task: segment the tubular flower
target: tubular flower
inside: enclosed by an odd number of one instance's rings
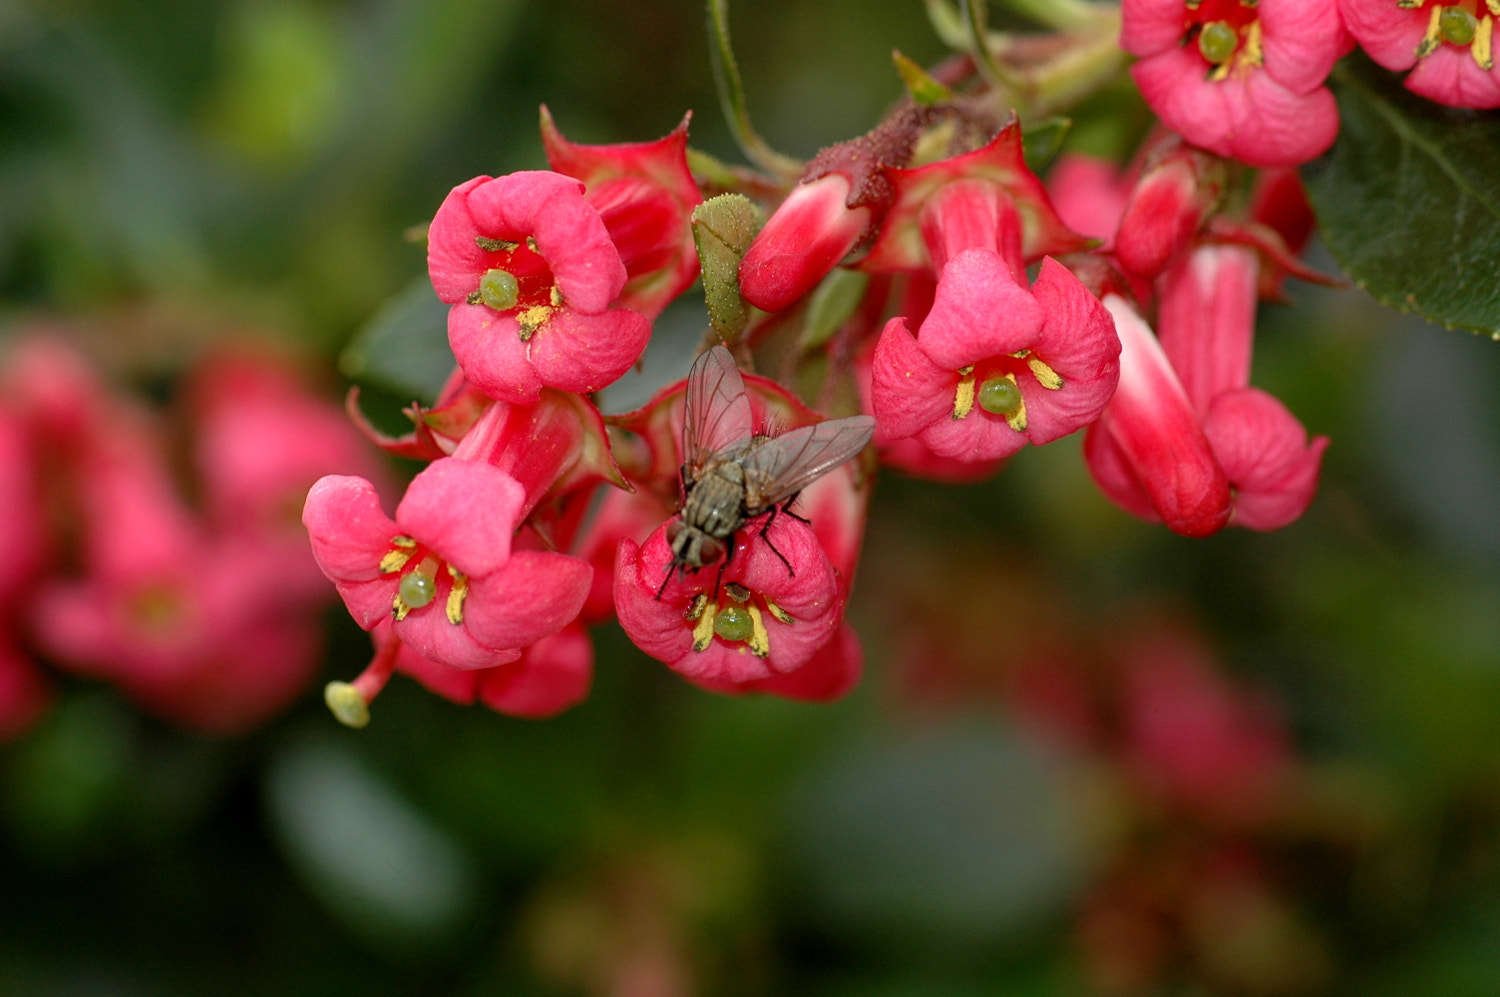
[[[721,572],[711,567],[676,576],[665,523],[641,545],[622,539],[616,560],[615,599],[620,623],[636,645],[690,680],[721,689],[795,673],[832,639],[843,617],[844,599],[837,574],[810,526],[788,515],[776,514],[762,537],[762,518],[745,524]]]
[[[650,333],[650,321],[639,312],[613,306],[627,283],[627,270],[598,211],[586,201],[582,182],[547,171],[523,171],[498,178],[478,177],[454,189],[440,207],[429,229],[428,269],[438,297],[451,306],[448,321],[449,343],[468,380],[494,398],[521,403],[535,401],[544,386],[585,394],[603,388],[623,374],[642,354]]]
[[[1115,295],[1106,295],[1103,303],[1113,317],[1121,346],[1119,383],[1113,398],[1085,439],[1084,453],[1089,470],[1103,492],[1124,509],[1144,519],[1159,519],[1173,531],[1188,536],[1208,536],[1227,524],[1230,512],[1230,486],[1204,434],[1184,388],[1149,327],[1127,302]]]
[[[753,306],[772,313],[786,308],[823,279],[851,251],[870,228],[874,215],[870,207],[848,205],[852,181],[842,173],[829,173],[796,187],[761,229],[741,261],[739,271],[741,294]]]
[[[913,436],[938,455],[968,461],[990,461],[1010,455],[1028,443],[1045,444],[1073,432],[1095,419],[1108,402],[1119,376],[1119,344],[1105,309],[1064,266],[1047,258],[1032,289],[1018,284],[1007,261],[995,250],[968,249],[951,258],[941,273],[934,304],[914,337],[901,316],[890,320],[877,343],[872,371],[871,398],[878,444]]]
[[[1338,129],[1337,107],[1323,81],[1349,44],[1335,0],[1123,0],[1121,47],[1142,59],[1130,70],[1144,98],[1161,120],[1193,144],[1254,166],[1291,166],[1313,159],[1331,146]]]
[[[1043,257],[1086,249],[1090,241],[1069,229],[1058,215],[1040,179],[1025,165],[1019,121],[1012,120],[984,148],[912,169],[888,169],[886,173],[895,194],[878,238],[858,268],[870,272],[941,271],[946,260],[963,248],[988,248],[1001,252],[1019,273],[1022,267]]]
[[[1120,388],[1086,442],[1085,455],[1096,481],[1109,497],[1135,515],[1163,520],[1174,531],[1193,536],[1208,535],[1228,523],[1258,530],[1278,529],[1300,518],[1315,493],[1326,437],[1309,441],[1305,429],[1275,398],[1249,385],[1258,266],[1254,252],[1239,246],[1203,245],[1169,269],[1162,279],[1159,340],[1124,301],[1107,298],[1124,346]]]
[[[1496,70],[1493,41],[1496,20],[1500,18],[1500,4],[1493,0],[1460,0],[1454,4],[1423,0],[1340,0],[1339,5],[1348,31],[1373,60],[1386,68],[1399,71],[1412,70],[1404,82],[1408,89],[1431,100],[1450,106],[1490,109],[1500,106],[1500,74]]]
[[[653,319],[697,278],[700,265],[689,218],[703,197],[691,174],[686,157],[689,114],[672,133],[654,142],[589,145],[571,143],[560,133],[545,106],[541,110],[543,144],[552,170],[585,182],[587,201],[598,211],[627,271],[627,282],[616,303]]]
[[[310,490],[303,515],[320,568],[335,584],[355,620],[368,631],[390,617],[395,635],[422,657],[454,668],[486,668],[517,659],[522,648],[560,630],[577,616],[588,590],[591,571],[585,562],[559,553],[512,550],[512,538],[527,500],[522,484],[500,469],[480,461],[451,457],[437,460],[413,478],[392,520],[382,512],[375,490],[366,479],[348,476],[325,476]]]

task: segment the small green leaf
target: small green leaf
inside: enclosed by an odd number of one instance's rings
[[[752,201],[740,194],[722,194],[697,205],[692,215],[693,232],[699,256],[707,306],[712,326],[725,343],[735,343],[748,320],[747,308],[739,293],[738,274],[740,260],[764,222],[764,215]]]
[[[437,298],[427,277],[423,275],[390,299],[354,337],[339,358],[340,371],[351,380],[388,389],[400,397],[431,403],[456,365],[447,338],[447,316],[449,307]]]
[[[908,92],[916,103],[923,106],[930,106],[950,99],[953,95],[951,89],[932,77],[917,63],[897,50],[892,53],[893,62]]]
[[[819,285],[811,297],[801,341],[802,348],[809,351],[823,346],[853,314],[863,300],[869,281],[869,274],[836,267]]]
[[[1359,285],[1384,304],[1446,326],[1470,329],[1500,340],[1500,173],[1495,170],[1496,151],[1500,149],[1500,115],[1441,107],[1407,92],[1395,77],[1358,56],[1339,65],[1333,78],[1341,116],[1340,136],[1329,154],[1303,168],[1304,176],[1324,240],[1342,267]]]
[[[1023,153],[1027,166],[1035,173],[1042,173],[1061,149],[1072,127],[1072,119],[1061,116],[1053,116],[1023,125]]]

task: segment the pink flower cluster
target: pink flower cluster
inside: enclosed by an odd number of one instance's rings
[[[37,717],[49,702],[48,684],[34,662],[37,656],[63,670],[112,682],[148,711],[203,732],[230,733],[245,730],[277,712],[304,688],[322,657],[321,613],[334,595],[309,556],[295,507],[310,482],[333,468],[375,474],[373,454],[335,406],[310,394],[287,363],[259,352],[223,353],[192,368],[173,416],[192,428],[190,450],[179,454],[161,415],[111,392],[82,354],[58,335],[35,334],[14,340],[0,366],[0,499],[5,557],[0,564],[0,737],[14,734]],[[191,504],[178,484],[180,466],[191,468]]]
[[[1410,91],[1453,107],[1488,108],[1500,107],[1500,82],[1491,46],[1499,6],[1484,0],[1254,0],[1123,0],[1120,45],[1139,60],[1130,71],[1147,103],[1164,124],[1200,148],[1258,167],[1292,166],[1314,159],[1331,147],[1339,128],[1337,107],[1325,81],[1336,62],[1357,43],[1378,64],[1394,71],[1410,71],[1404,82]]]

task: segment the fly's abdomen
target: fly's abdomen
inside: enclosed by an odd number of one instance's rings
[[[719,465],[695,483],[684,504],[683,518],[686,523],[717,539],[727,539],[745,523],[744,504],[745,494],[743,469],[738,463],[730,461]]]

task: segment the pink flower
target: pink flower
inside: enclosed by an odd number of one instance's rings
[[[1236,0],[1202,0],[1201,4],[1174,0],[1123,0],[1121,46],[1141,59],[1131,72],[1145,99],[1163,123],[1195,145],[1254,166],[1290,166],[1313,159],[1331,146],[1338,129],[1337,108],[1323,81],[1348,44],[1335,0],[1266,0],[1248,5]]]
[[[1409,90],[1434,101],[1454,107],[1500,108],[1500,73],[1496,72],[1492,41],[1497,13],[1495,4],[1470,2],[1442,3],[1429,0],[1338,0],[1347,29],[1361,47],[1380,65],[1396,71],[1412,70],[1404,82]]]
[[[580,393],[595,392],[617,379],[639,358],[650,335],[650,321],[638,312],[613,306],[627,283],[627,270],[599,213],[584,197],[584,185],[578,180],[543,171],[525,171],[494,179],[481,176],[455,188],[441,205],[429,229],[429,273],[439,298],[451,305],[448,322],[449,342],[468,379],[493,397],[521,403],[535,401],[544,386]]]
[[[6,552],[0,560],[0,605],[8,605],[31,585],[45,558],[47,545],[46,521],[43,511],[41,485],[36,454],[21,421],[6,409],[0,407],[0,511],[0,549]]]
[[[512,550],[512,539],[527,500],[525,487],[508,473],[483,462],[450,457],[433,462],[413,479],[392,520],[383,513],[373,486],[362,477],[325,476],[310,490],[303,516],[320,567],[335,584],[356,621],[368,631],[390,616],[395,635],[422,657],[455,668],[488,668],[517,658],[522,648],[560,630],[577,616],[590,585],[588,564],[563,554]]]
[[[914,436],[939,456],[985,462],[1008,456],[1028,443],[1043,444],[1072,433],[1097,417],[1109,400],[1119,374],[1119,344],[1104,308],[1065,267],[1047,258],[1031,290],[1017,283],[1009,263],[995,250],[969,249],[954,256],[942,270],[934,304],[914,337],[901,317],[890,320],[877,343],[872,372],[871,403],[877,422],[877,444]]]
[[[569,142],[557,129],[546,106],[541,109],[542,137],[550,166],[558,173],[585,182],[587,200],[599,213],[624,264],[628,280],[616,303],[653,319],[697,278],[700,265],[690,220],[693,210],[703,199],[686,159],[688,115],[674,131],[659,141],[605,145],[583,145]]]
[[[870,207],[849,205],[852,181],[843,173],[829,173],[797,186],[763,226],[741,261],[739,269],[740,291],[747,302],[770,313],[783,310],[804,295],[848,255],[869,229],[875,216]]]
[[[615,602],[621,626],[640,648],[691,680],[718,686],[742,684],[797,672],[832,638],[842,618],[844,602],[836,572],[812,528],[791,516],[777,513],[765,537],[760,536],[765,517],[743,526],[721,574],[713,566],[676,576],[664,524],[641,545],[623,539],[616,559]]]
[[[305,548],[293,552],[265,545],[250,536],[216,537],[204,529],[177,496],[158,443],[127,410],[113,413],[81,456],[78,468],[85,575],[81,579],[52,581],[39,591],[32,615],[38,644],[63,667],[112,681],[148,709],[195,728],[218,733],[243,731],[284,706],[303,686],[318,660],[321,633],[316,621],[326,596],[308,589],[300,577]]]

